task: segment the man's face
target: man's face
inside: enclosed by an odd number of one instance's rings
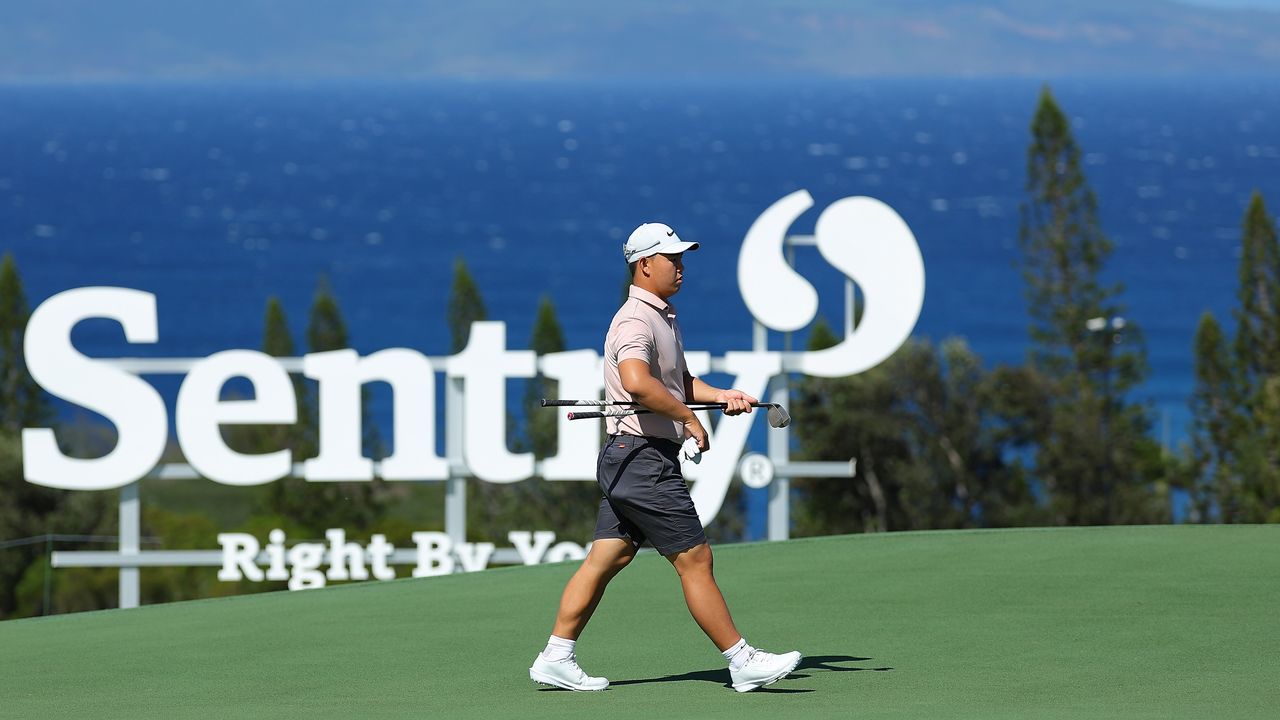
[[[675,294],[680,288],[683,281],[683,264],[682,253],[674,254],[658,254],[646,259],[648,265],[649,275],[657,290],[657,294],[665,298]]]

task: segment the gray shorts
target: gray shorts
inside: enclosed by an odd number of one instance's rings
[[[671,440],[625,435],[609,436],[598,458],[597,479],[603,494],[599,509],[594,539],[629,539],[637,548],[647,540],[661,555],[668,556],[707,542],[704,532],[681,471],[678,444]]]

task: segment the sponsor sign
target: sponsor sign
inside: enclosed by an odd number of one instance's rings
[[[233,450],[221,439],[220,426],[240,424],[291,425],[298,421],[291,370],[318,383],[319,453],[299,465],[306,481],[425,481],[466,477],[492,483],[514,483],[538,475],[548,481],[594,481],[600,421],[570,421],[560,414],[557,452],[536,467],[533,454],[508,451],[505,420],[507,379],[542,375],[558,381],[562,398],[599,398],[603,390],[602,358],[596,350],[582,349],[536,356],[531,350],[508,349],[504,322],[474,322],[467,347],[456,355],[434,359],[408,348],[388,348],[363,356],[350,349],[308,354],[299,359],[276,358],[255,350],[230,349],[187,362],[172,418],[181,452],[196,474],[218,483],[241,486],[267,484],[296,472],[290,449],[251,455]],[[119,323],[129,344],[159,343],[156,296],[144,290],[119,287],[83,287],[59,293],[42,302],[30,316],[25,337],[25,362],[33,378],[50,394],[104,416],[118,430],[117,444],[101,458],[75,458],[61,452],[53,428],[25,428],[22,433],[23,474],[29,483],[71,490],[101,490],[128,486],[154,471],[169,440],[170,417],[159,392],[125,361],[87,357],[71,344],[72,329],[85,320],[104,319]],[[865,303],[860,320],[836,346],[816,352],[779,352],[757,347],[713,358],[707,352],[686,352],[690,372],[699,376],[715,370],[732,376],[731,386],[763,399],[773,377],[786,373],[832,378],[863,372],[888,358],[909,336],[923,307],[924,263],[912,231],[891,207],[871,197],[846,197],[822,209],[808,243],[859,288]],[[787,262],[784,251],[791,225],[814,205],[808,191],[799,190],[773,203],[749,228],[739,254],[737,273],[742,300],[761,327],[783,332],[799,330],[815,319],[818,302],[816,289]],[[227,576],[276,578],[287,572],[291,584],[316,584],[317,549],[304,543],[284,551],[283,538],[270,537],[265,546],[246,534],[220,534],[224,554],[223,571]],[[720,509],[748,437],[751,422],[722,422],[712,432],[713,453],[684,468],[701,521],[709,525]],[[393,453],[377,464],[362,455],[361,385],[385,381],[393,392]],[[446,459],[437,453],[436,401],[438,369],[462,390],[460,420],[445,430],[457,452]],[[376,560],[384,550],[376,536],[361,552],[369,566],[337,562],[323,576],[331,580],[363,573],[378,577],[392,571]],[[492,544],[448,546],[462,568],[482,567]],[[743,477],[753,486],[763,487],[773,479],[773,465],[757,455],[744,464]],[[444,534],[416,533],[419,558],[443,558]],[[222,387],[235,377],[253,384],[253,399],[222,400]],[[339,530],[331,530],[329,553],[355,558]],[[251,561],[263,548],[273,558],[264,571]],[[445,566],[420,561],[414,574]]]

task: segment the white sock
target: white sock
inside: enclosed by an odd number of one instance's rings
[[[749,645],[744,639],[740,639],[736,644],[722,653],[729,663],[731,669],[738,670],[745,664],[755,650],[755,648]]]
[[[545,660],[553,662],[563,660],[571,656],[574,652],[576,641],[563,638],[553,635],[551,635],[545,649],[541,652]]]

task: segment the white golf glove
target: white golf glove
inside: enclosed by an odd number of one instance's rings
[[[686,439],[681,448],[681,456],[686,459],[696,464],[700,463],[702,453],[695,438],[691,437]]]

